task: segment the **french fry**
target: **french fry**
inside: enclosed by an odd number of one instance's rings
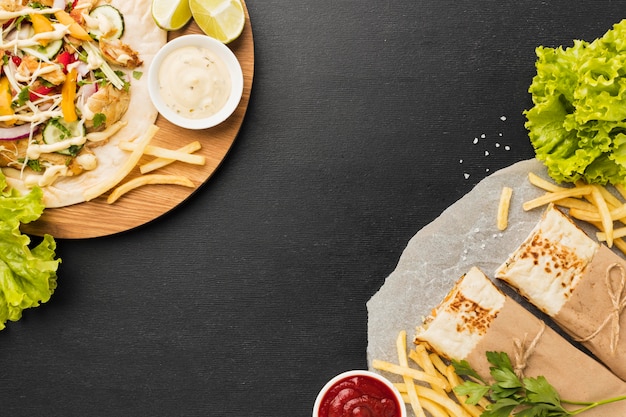
[[[554,192],[558,192],[567,190],[568,188],[558,186],[546,180],[531,172],[528,175],[529,182],[533,185],[546,191]]]
[[[585,211],[593,212],[597,212],[597,208],[591,203],[581,200],[582,199],[568,197],[558,200],[554,202],[555,205],[571,209],[573,208]]]
[[[406,386],[410,404],[416,416],[421,417],[425,417],[425,415],[422,406],[418,397],[414,381],[410,376],[402,375],[404,382]],[[396,346],[398,355],[399,365],[408,368],[407,354],[406,349],[406,331],[402,330],[399,334],[396,341]]]
[[[618,184],[614,186],[617,191],[621,196],[622,198],[626,199],[626,186],[625,186],[622,184]]]
[[[433,417],[456,417],[453,415],[449,414],[447,410],[436,402],[431,400],[427,398],[421,398],[421,402],[425,410],[429,412]]]
[[[425,372],[412,368],[402,366],[385,361],[374,359],[372,362],[372,367],[379,370],[384,371],[401,376],[408,376],[416,380],[422,381],[432,385],[436,385],[445,390],[450,389],[447,380],[429,375]]]
[[[591,222],[602,222],[602,218],[600,212],[589,212],[584,210],[570,209],[570,215],[584,221]],[[610,210],[609,215],[610,219],[615,221],[626,217],[626,204],[621,206]]]
[[[166,166],[176,161],[178,159],[171,159],[159,157],[151,161],[144,164],[140,165],[140,173],[145,174],[155,170]],[[193,141],[175,151],[190,154],[202,148],[199,141]]]
[[[478,417],[482,414],[483,410],[475,405],[467,403],[467,396],[465,396],[458,394],[452,388],[452,391],[456,397],[458,401],[465,409],[469,413],[474,417]],[[451,387],[453,388],[463,383],[455,372],[453,366],[449,365],[446,369],[445,375],[450,383]]]
[[[432,401],[438,404],[448,410],[450,414],[456,417],[472,417],[462,406],[448,396],[440,394],[431,388],[419,385],[416,385],[415,388],[420,398],[424,398]]]
[[[198,165],[205,165],[205,156],[186,153],[168,149],[159,146],[149,145],[145,147],[143,153],[146,155],[169,159],[177,160],[191,164]],[[123,141],[118,144],[120,149],[128,151],[133,151],[136,145],[132,142]]]
[[[617,238],[625,237],[626,235],[626,227],[621,227],[619,228],[614,228],[613,231],[613,237],[616,241]],[[596,232],[597,239],[600,241],[604,241],[606,240],[606,236],[605,232]]]
[[[607,205],[612,206],[614,207],[612,208],[618,207],[623,204],[618,198],[609,191],[606,187],[599,185],[595,185],[595,186],[598,190],[606,202]]]
[[[421,398],[420,402],[423,407],[425,411],[427,411],[434,417],[454,417],[449,414],[445,408],[438,404],[426,398]],[[394,385],[398,390],[400,392],[405,403],[409,403],[410,401],[407,391],[406,385],[403,383],[394,383]]]
[[[410,351],[409,356],[411,359],[427,373],[433,376],[440,378],[445,378],[435,367],[428,355],[426,349],[423,344],[418,344],[414,349]],[[433,389],[442,393],[446,392],[444,389],[437,386],[433,386]]]
[[[523,203],[523,209],[527,211],[549,204],[564,198],[571,197],[580,197],[591,194],[593,187],[589,185],[582,186],[570,188],[564,190],[555,192],[549,192],[535,199]]]
[[[608,247],[613,247],[613,221],[606,201],[599,187],[597,186],[592,186],[592,191],[590,195],[591,199],[594,203],[598,210],[603,228],[603,230],[606,236],[606,243]]]
[[[123,195],[130,191],[142,186],[150,184],[168,184],[179,185],[193,188],[196,185],[189,179],[187,177],[175,175],[167,175],[149,174],[147,175],[139,176],[119,186],[113,190],[107,199],[107,203],[111,204],[118,200]]]
[[[497,225],[498,229],[502,231],[506,229],[508,225],[508,218],[510,203],[512,195],[513,190],[509,187],[503,187],[501,193],[497,214]]]

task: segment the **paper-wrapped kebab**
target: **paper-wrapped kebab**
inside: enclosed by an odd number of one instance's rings
[[[503,352],[508,354],[517,373],[525,377],[544,376],[556,389],[562,398],[577,401],[595,401],[626,394],[626,383],[620,379],[601,364],[574,346],[542,321],[500,290],[477,268],[471,268],[455,285],[445,298],[417,330],[415,340],[426,343],[441,355],[458,361],[465,360],[484,378],[489,379],[489,364],[486,358],[486,351]],[[585,416],[626,416],[626,402],[617,402],[587,411]]]
[[[592,239],[558,208],[550,206],[527,238],[496,271],[496,277],[506,282],[533,304],[552,318],[554,322],[575,340],[580,342],[619,377],[626,381],[626,318],[622,315],[626,302],[626,262],[606,246]]]

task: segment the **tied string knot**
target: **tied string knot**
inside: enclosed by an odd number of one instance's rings
[[[524,339],[522,340],[515,338],[513,340],[513,370],[518,378],[523,378],[524,371],[527,366],[527,361],[534,352],[539,341],[545,330],[545,323],[541,321],[541,327],[531,343],[526,346],[526,340],[528,333],[524,334]]]
[[[620,334],[620,320],[621,314],[626,305],[626,295],[624,291],[626,284],[626,274],[623,267],[617,263],[613,263],[607,267],[605,276],[607,291],[612,307],[610,312],[600,326],[592,333],[588,336],[580,339],[575,340],[579,342],[588,342],[594,338],[607,326],[611,323],[610,344],[610,351],[613,356],[616,352]],[[619,279],[616,286],[611,276],[614,269],[619,269]]]

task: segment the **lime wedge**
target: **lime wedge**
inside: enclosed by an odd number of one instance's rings
[[[161,28],[168,31],[176,30],[180,29],[187,24],[192,17],[189,2],[188,0],[152,0],[152,4],[151,8],[152,16],[157,25]]]
[[[192,15],[196,23],[204,33],[226,44],[234,40],[239,37],[243,30],[245,22],[245,15],[241,0],[189,0],[189,3]]]

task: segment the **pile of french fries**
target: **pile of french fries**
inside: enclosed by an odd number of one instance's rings
[[[554,204],[560,207],[567,208],[570,217],[589,223],[600,231],[596,234],[598,240],[606,243],[608,247],[615,247],[626,255],[626,241],[622,238],[626,236],[626,187],[618,184],[613,187],[616,192],[611,192],[607,187],[595,184],[578,183],[568,187],[559,186],[530,172],[528,178],[530,183],[546,192],[542,196],[524,203],[522,208],[527,211],[549,204]]]
[[[484,398],[476,405],[466,404],[466,397],[456,394],[452,389],[463,382],[460,377],[456,374],[453,366],[445,362],[440,355],[430,350],[423,344],[417,344],[411,349],[407,350],[407,337],[405,331],[401,331],[396,340],[396,345],[398,356],[398,364],[376,359],[372,360],[372,367],[380,371],[390,373],[401,377],[403,381],[394,384],[403,396],[405,403],[409,405],[416,417],[426,417],[426,411],[433,417],[479,417],[489,403],[488,399]]]
[[[145,185],[154,184],[173,184],[193,188],[195,185],[190,179],[182,175],[162,174],[150,173],[177,161],[195,165],[205,165],[205,157],[193,153],[202,148],[198,141],[193,141],[178,149],[170,149],[150,144],[149,140],[144,142],[139,143],[131,141],[124,141],[119,144],[120,149],[154,157],[152,160],[139,166],[140,176],[134,178],[116,187],[109,195],[107,199],[107,203],[112,204],[125,194],[135,189]],[[157,127],[153,125],[150,140],[156,133]]]

